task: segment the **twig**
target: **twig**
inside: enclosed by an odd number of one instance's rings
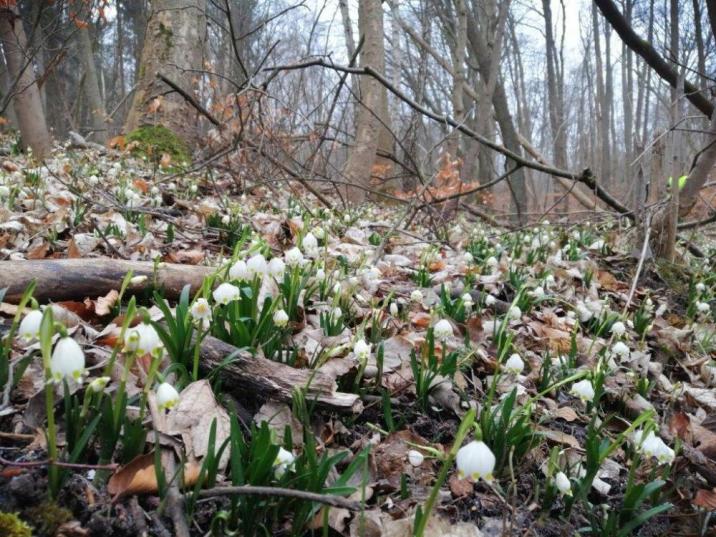
[[[643,243],[639,260],[637,267],[627,299],[623,309],[622,316],[626,315],[634,295],[642,269],[645,258],[649,248],[649,242],[651,231],[651,214],[648,212],[645,220],[645,231]]]
[[[203,498],[225,496],[239,495],[250,496],[271,496],[295,498],[347,509],[351,511],[361,511],[361,503],[337,496],[321,494],[299,490],[290,489],[278,487],[269,487],[244,485],[242,486],[233,486],[217,487],[210,489],[200,491],[199,496]]]
[[[59,461],[53,461],[46,459],[35,461],[12,461],[0,456],[0,464],[7,466],[26,468],[29,468],[52,465],[65,468],[80,469],[107,470],[113,471],[117,469],[119,465],[117,464],[111,464],[99,465],[91,464],[71,463]]]

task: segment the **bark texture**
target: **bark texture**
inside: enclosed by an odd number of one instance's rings
[[[84,26],[78,30],[78,37],[79,53],[84,72],[83,83],[83,88],[88,110],[89,126],[92,132],[91,139],[96,142],[103,143],[107,140],[107,126],[105,122],[105,112],[103,100],[100,91],[99,80],[97,74],[89,28],[88,26]]]
[[[168,87],[155,76],[160,73],[179,84],[187,93],[193,94],[197,72],[203,68],[203,56],[206,27],[206,0],[153,0],[149,16],[140,65],[138,86],[125,125],[125,131],[129,132],[143,125],[162,125],[181,137],[191,147],[195,146],[199,136],[197,112],[180,96],[174,93],[166,94]],[[154,99],[159,97],[160,101],[152,105]]]

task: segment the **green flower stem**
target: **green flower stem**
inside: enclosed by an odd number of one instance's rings
[[[59,491],[56,489],[59,485],[59,469],[55,464],[58,458],[57,445],[57,433],[54,412],[54,387],[51,368],[52,338],[54,331],[54,324],[52,312],[52,308],[47,307],[44,312],[40,328],[40,343],[43,362],[43,367],[45,371],[45,398],[47,422],[46,440],[47,438],[49,464],[48,469],[49,495],[51,499],[54,499]]]

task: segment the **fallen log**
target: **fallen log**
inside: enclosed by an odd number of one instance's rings
[[[207,374],[220,369],[220,374],[225,380],[224,385],[226,390],[235,391],[237,395],[245,397],[247,393],[264,398],[290,402],[296,388],[306,387],[306,398],[308,402],[315,401],[318,408],[331,411],[359,413],[362,409],[362,403],[358,395],[337,391],[336,380],[322,372],[308,369],[298,369],[282,363],[251,355],[248,351],[240,349],[208,335],[202,342],[200,352],[200,367]]]
[[[37,283],[34,297],[39,301],[81,300],[86,297],[92,298],[105,295],[110,291],[119,288],[125,275],[131,270],[134,276],[147,276],[146,280],[130,287],[132,291],[142,291],[156,286],[164,290],[164,296],[169,299],[176,299],[185,285],[189,284],[193,292],[199,289],[205,277],[211,274],[215,269],[210,267],[165,263],[160,263],[156,269],[154,262],[131,261],[108,258],[82,258],[80,259],[59,259],[8,261],[0,261],[0,289],[8,288],[4,300],[11,303],[17,303],[27,287],[34,279]]]

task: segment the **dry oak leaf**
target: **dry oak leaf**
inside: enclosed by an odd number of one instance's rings
[[[716,510],[716,488],[711,490],[705,489],[699,489],[696,493],[694,500],[693,499],[692,504],[706,509],[710,511]]]
[[[155,459],[154,451],[136,457],[126,465],[117,469],[108,481],[107,490],[112,496],[114,501],[122,497],[130,495],[150,494],[158,492],[158,485],[154,463]],[[201,467],[196,461],[185,463],[184,470],[184,487],[193,486],[198,480]]]

